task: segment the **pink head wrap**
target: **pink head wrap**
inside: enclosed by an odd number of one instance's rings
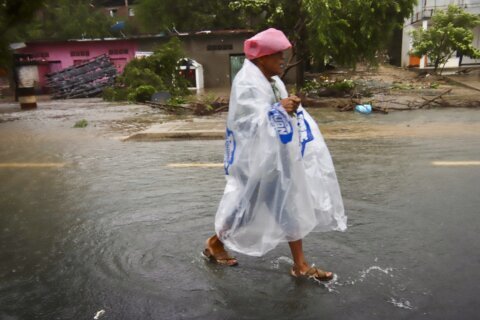
[[[272,28],[266,29],[268,30],[263,31],[248,39],[244,43],[244,52],[246,56],[249,60],[255,59],[260,57],[272,54],[286,50],[292,47],[291,43],[289,41],[283,32],[279,30]]]

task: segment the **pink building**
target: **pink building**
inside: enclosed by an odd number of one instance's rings
[[[236,73],[242,65],[244,57],[243,52],[243,42],[254,34],[252,30],[241,30],[211,30],[170,35],[164,34],[136,36],[126,39],[113,38],[99,39],[56,41],[39,41],[27,42],[25,47],[16,50],[17,53],[30,54],[38,63],[38,77],[34,80],[39,84],[35,87],[45,88],[45,75],[105,54],[109,57],[121,74],[126,64],[136,57],[147,55],[163,44],[167,43],[172,36],[178,36],[181,41],[185,57],[193,60],[202,66],[204,83],[204,88],[228,88]],[[295,79],[295,73],[293,69],[288,76],[288,80]]]
[[[58,71],[70,66],[82,63],[103,54],[107,54],[116,67],[120,74],[128,62],[134,58],[137,50],[137,41],[133,39],[110,39],[106,39],[55,41],[28,42],[24,48],[17,50],[18,53],[27,53],[32,55],[35,60],[41,61],[38,68],[39,87],[45,88],[45,74]]]

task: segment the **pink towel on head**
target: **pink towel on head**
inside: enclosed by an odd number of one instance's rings
[[[268,30],[263,31],[248,39],[244,43],[244,52],[246,56],[249,60],[255,59],[260,57],[272,54],[286,50],[292,47],[291,43],[289,41],[283,32],[279,30],[272,28],[266,29]]]

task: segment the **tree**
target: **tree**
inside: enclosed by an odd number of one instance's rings
[[[168,29],[183,31],[205,29],[249,27],[258,30],[268,27],[275,27],[285,31],[294,45],[293,56],[286,70],[297,65],[298,84],[302,84],[303,68],[308,64],[324,65],[326,61],[333,60],[341,65],[353,66],[360,61],[375,62],[378,51],[385,49],[394,30],[402,27],[404,19],[411,14],[416,0],[239,0],[140,0],[136,12],[146,32],[159,32]],[[227,3],[230,11],[223,9]]]
[[[439,66],[442,65],[441,73],[447,61],[452,57],[455,52],[474,58],[480,58],[480,50],[473,46],[473,34],[472,29],[480,24],[480,16],[468,13],[458,6],[450,5],[447,10],[438,11],[431,17],[431,25],[427,30],[419,29],[412,32],[413,38],[413,49],[411,53],[417,56],[422,56],[426,55],[430,60],[434,62],[434,69],[436,73]]]
[[[230,11],[225,9],[225,1],[219,0],[141,0],[136,6],[136,16],[140,23],[144,32],[157,33],[168,30],[173,31],[190,31],[232,28],[237,28],[240,24],[237,15]]]
[[[37,15],[36,19],[29,25],[29,29],[25,36],[29,39],[48,39],[63,40],[77,38],[103,38],[113,35],[110,29],[114,22],[111,18],[92,6],[90,0],[48,0],[41,11]]]
[[[0,0],[0,66],[3,67],[10,68],[11,64],[11,52],[9,48],[9,43],[19,41],[19,35],[26,25],[43,5],[44,1],[40,0],[36,1],[20,0]]]
[[[307,62],[313,64],[322,66],[327,62],[332,60],[341,65],[353,66],[360,61],[375,63],[378,52],[386,47],[395,28],[401,28],[404,19],[411,14],[416,0],[298,0],[245,0],[230,2],[230,8],[242,15],[247,15],[242,21],[251,21],[250,15],[258,15],[260,11],[266,17],[258,27],[275,26],[286,31],[294,46],[293,54],[295,56],[287,68],[297,65],[297,86],[302,84],[303,69]]]
[[[376,64],[378,53],[386,48],[394,30],[403,26],[404,19],[411,15],[416,0],[402,0],[398,1],[384,0],[304,0],[303,4],[308,15],[307,27],[309,36],[309,44],[317,63],[322,63],[321,59],[327,60],[332,59],[341,65],[354,66],[357,62],[364,61]]]
[[[139,100],[139,96],[145,97],[145,92],[167,91],[173,96],[181,96],[188,93],[188,81],[178,73],[179,60],[185,56],[181,48],[180,40],[174,36],[168,42],[160,46],[155,50],[153,55],[139,59],[134,59],[127,64],[122,74],[116,80],[116,88],[106,90],[103,97],[107,100]]]

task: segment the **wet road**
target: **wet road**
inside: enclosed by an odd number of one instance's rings
[[[288,273],[291,261],[287,244],[283,244],[262,258],[239,256],[240,267],[224,268],[206,263],[200,256],[204,240],[212,233],[214,214],[224,186],[223,168],[182,168],[167,166],[173,163],[219,163],[223,161],[223,141],[123,142],[117,140],[118,128],[112,130],[110,113],[98,110],[101,121],[92,120],[86,129],[71,129],[76,116],[62,117],[61,111],[14,113],[10,109],[0,114],[0,166],[0,319],[92,319],[98,310],[106,311],[100,319],[463,319],[476,319],[480,300],[478,293],[480,258],[480,167],[474,164],[480,161],[480,112],[476,110],[431,110],[368,116],[320,110],[312,111],[324,131],[335,162],[349,220],[346,233],[312,233],[305,240],[305,250],[310,261],[336,272],[339,280],[326,286],[291,278]],[[83,116],[91,111],[70,109],[63,112]],[[464,166],[450,161],[476,161]],[[435,165],[435,161],[446,161],[443,166]]]

